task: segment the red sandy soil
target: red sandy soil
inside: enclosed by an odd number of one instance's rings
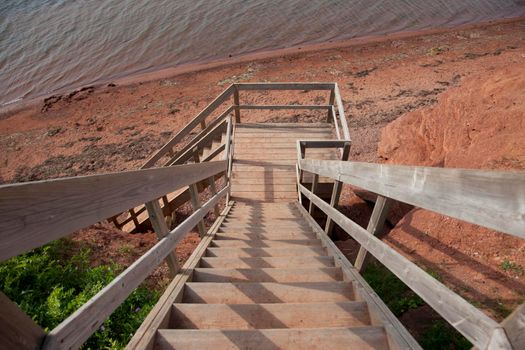
[[[382,130],[379,154],[386,162],[397,164],[508,170],[525,169],[525,101],[522,96],[525,89],[525,62],[505,67],[491,69],[488,74],[476,74],[464,80],[461,85],[442,94],[434,107],[411,112],[391,123]],[[500,233],[420,209],[414,209],[397,224],[385,238],[386,242],[420,265],[439,274],[445,282],[463,296],[480,304],[496,317],[500,318],[525,300],[525,241],[512,236]]]
[[[525,62],[525,20],[514,22],[452,30],[430,35],[406,37],[386,37],[381,41],[352,43],[343,47],[263,58],[249,62],[239,62],[224,66],[172,76],[148,82],[87,88],[81,91],[52,98],[36,107],[0,114],[0,182],[14,182],[139,168],[148,156],[180,129],[231,82],[266,81],[336,81],[340,86],[353,140],[351,156],[353,160],[376,162],[388,157],[393,163],[394,155],[378,154],[378,145],[383,127],[408,113],[436,105],[440,96],[459,87],[472,76],[490,78],[494,73],[507,69],[510,76]],[[130,243],[138,253],[154,243],[154,236],[134,236],[117,232],[106,225],[98,225],[73,237],[93,242],[101,261],[119,260],[118,248]],[[486,255],[481,244],[473,246],[471,241],[461,240],[440,256],[455,261],[460,256],[472,269],[472,278],[482,279],[490,272],[506,273],[494,264],[492,270],[479,270],[472,262],[488,263],[473,254]],[[292,92],[286,93],[241,94],[241,102],[322,103],[327,100],[327,94]],[[372,209],[346,186],[342,198],[342,210],[364,226]],[[325,114],[312,117],[305,112],[298,112],[288,119],[280,114],[243,114],[242,121],[267,120],[323,120]],[[413,246],[421,240],[417,237],[390,235],[406,246]],[[427,229],[427,223],[420,225],[415,221],[421,214],[415,213],[403,221],[422,231]],[[418,249],[425,262],[430,259],[440,266],[441,260],[426,255],[440,250]],[[501,131],[488,124],[476,124],[476,130],[488,129],[499,135]],[[481,288],[472,297],[488,295],[481,282],[470,285]],[[522,277],[516,278],[509,273],[508,280],[522,284]],[[439,248],[452,239],[440,236]],[[489,133],[474,131],[471,135],[486,137]],[[500,248],[500,257],[507,257],[508,251]],[[450,273],[460,273],[464,270],[447,268]],[[187,243],[188,250],[193,249],[196,241]],[[509,99],[520,96],[516,90]],[[465,274],[451,277],[462,280]],[[520,142],[514,133],[512,142]]]

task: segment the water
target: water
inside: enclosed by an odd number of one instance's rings
[[[185,63],[205,61],[257,51],[371,35],[448,26],[525,15],[525,0],[259,0],[1,0],[0,8],[0,105],[59,91],[67,90],[132,74],[180,65]]]

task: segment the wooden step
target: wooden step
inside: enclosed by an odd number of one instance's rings
[[[321,246],[321,241],[317,239],[305,239],[301,240],[213,240],[210,245],[210,247],[226,247],[249,248],[280,248],[289,247],[312,246]]]
[[[262,192],[240,191],[234,191],[232,188],[232,200],[251,200],[251,201],[255,200],[266,201],[279,200],[287,202],[293,202],[297,200],[298,196],[297,191],[283,192],[278,192],[270,191]]]
[[[222,226],[227,227],[242,225],[244,226],[248,225],[256,225],[276,227],[291,227],[295,226],[306,227],[311,227],[300,217],[292,217],[294,218],[287,217],[279,218],[257,217],[248,217],[242,218],[231,218],[229,217],[224,221]]]
[[[313,234],[313,229],[309,227],[305,226],[271,226],[259,225],[261,226],[253,225],[235,225],[222,227],[217,231],[220,233],[230,233],[253,234],[271,235],[292,234],[297,233],[299,234],[304,233],[309,234]]]
[[[299,256],[297,257],[204,257],[200,260],[199,267],[204,268],[230,268],[234,269],[251,268],[286,268],[291,266],[312,267],[334,267],[334,262],[333,257],[325,256]]]
[[[268,232],[264,231],[256,232],[249,232],[245,231],[243,232],[235,231],[237,232],[230,231],[225,232],[220,232],[215,235],[214,239],[218,240],[225,239],[233,239],[248,240],[252,239],[259,240],[276,240],[313,239],[317,239],[317,236],[312,232],[307,232],[287,231],[283,232],[273,231]]]
[[[369,327],[343,328],[323,328],[244,330],[158,330],[156,342],[156,349],[164,350],[173,349],[211,349],[215,350],[232,349],[259,349],[263,350],[272,349],[283,349],[312,350],[316,349],[331,350],[349,349],[368,350],[384,350],[389,349],[384,327],[367,326]]]
[[[342,270],[338,267],[302,268],[269,268],[253,269],[255,268],[243,269],[213,268],[196,268],[193,273],[192,282],[223,282],[227,283],[236,282],[271,282],[282,283],[305,282],[319,282],[342,281]]]
[[[351,301],[349,302],[319,303],[259,304],[174,304],[172,309],[169,328],[181,329],[257,329],[300,328],[355,327],[370,326],[370,319],[366,302]]]
[[[242,181],[238,181],[232,184],[232,189],[231,187],[232,192],[244,192],[248,191],[255,192],[276,192],[280,191],[287,192],[292,192],[297,193],[297,188],[296,183],[286,184],[278,184],[268,183],[260,184],[246,183]]]
[[[304,223],[285,222],[279,223],[278,220],[273,220],[261,221],[255,224],[253,224],[247,220],[245,220],[249,222],[228,222],[221,225],[221,230],[239,231],[258,232],[264,230],[264,232],[273,231],[277,231],[279,232],[297,229],[297,230],[308,231],[312,231],[312,228],[308,224]]]
[[[323,247],[288,247],[286,248],[207,248],[206,253],[206,257],[264,257],[299,256],[322,256],[327,255]]]
[[[281,283],[216,283],[200,282],[196,283],[190,282],[185,285],[182,303],[189,303],[224,304],[249,304],[272,303],[297,303],[330,302],[350,301],[354,299],[354,294],[352,285],[347,282],[308,282],[280,284]]]
[[[241,179],[237,177],[238,178],[232,178],[231,182],[233,186],[240,185],[265,185],[269,186],[282,185],[296,185],[296,177],[278,177],[274,178],[266,179],[262,177],[245,177]]]

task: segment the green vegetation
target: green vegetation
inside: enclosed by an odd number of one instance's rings
[[[425,302],[411,290],[400,280],[396,276],[380,263],[375,261],[369,263],[363,273],[364,278],[395,315],[399,317],[409,310],[413,310],[425,305]],[[439,319],[433,321],[428,325],[423,333],[417,340],[424,349],[431,350],[444,350],[442,349],[455,350],[469,349],[473,346],[459,333],[451,326],[444,321]],[[441,277],[437,272],[430,270],[426,270],[430,275],[440,281]]]
[[[68,257],[72,243],[66,240],[59,240],[20,256],[11,259],[0,264],[0,288],[8,297],[19,305],[30,317],[47,331],[53,328],[82,305],[105,286],[117,275],[121,269],[118,265],[93,267],[89,267],[89,249],[84,249],[72,257]],[[139,287],[115,311],[89,339],[84,345],[84,349],[116,349],[123,348],[156,302],[159,296],[157,292]]]
[[[514,274],[518,276],[522,276],[524,273],[523,267],[520,265],[514,262],[513,262],[506,259],[500,264],[500,266],[503,270]]]
[[[472,344],[462,336],[444,321],[435,321],[423,335],[419,341],[421,346],[425,349],[435,349],[466,350],[472,348]]]
[[[368,264],[362,275],[365,279],[381,298],[394,314],[398,317],[409,310],[418,308],[420,306],[424,305],[424,301],[411,290],[400,280],[384,266],[375,262],[373,262]]]

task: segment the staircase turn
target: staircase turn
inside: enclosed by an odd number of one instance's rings
[[[372,326],[367,304],[357,300],[352,283],[344,280],[341,268],[335,266],[334,258],[328,255],[322,243],[300,213],[296,205],[291,203],[237,203],[230,211],[194,271],[192,281],[185,284],[182,301],[173,305],[168,329],[158,329],[156,344],[156,349],[228,349],[232,348],[255,349],[274,349],[278,348],[315,349],[319,348],[338,349],[351,347],[358,349],[388,349],[386,334],[382,326]]]

